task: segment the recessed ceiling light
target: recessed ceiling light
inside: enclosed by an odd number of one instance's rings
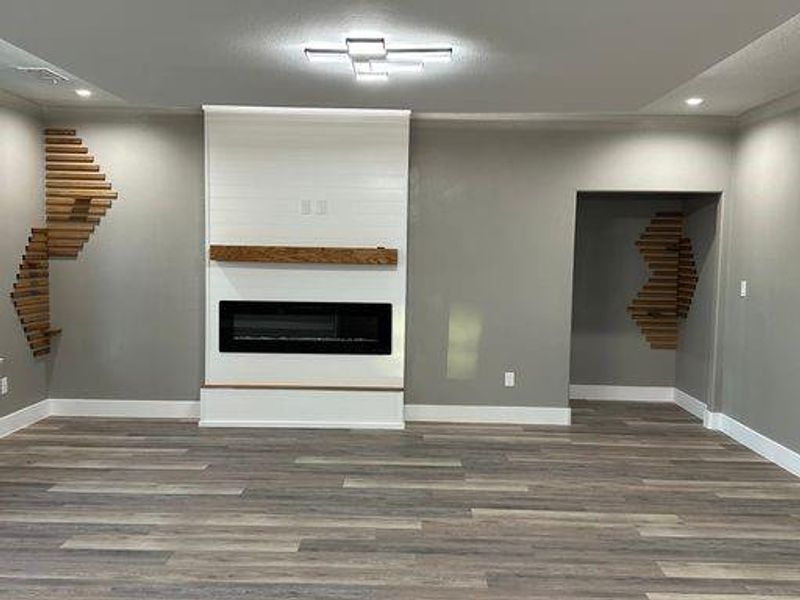
[[[87,98],[91,96],[92,95],[92,91],[87,89],[76,89],[75,92],[77,95],[83,98]]]
[[[383,37],[373,38],[346,38],[343,44],[337,45],[324,44],[306,47],[304,53],[310,63],[331,63],[348,64],[356,75],[357,81],[387,81],[389,73],[403,73],[422,72],[424,64],[448,62],[452,60],[453,48],[442,44],[428,45],[416,45],[404,44],[388,45]]]
[[[699,97],[693,97],[686,99],[685,102],[688,106],[693,107],[697,107],[703,104],[705,101],[703,98]]]

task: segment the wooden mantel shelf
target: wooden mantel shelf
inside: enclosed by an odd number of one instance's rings
[[[211,245],[209,255],[211,260],[230,262],[291,263],[320,264],[383,265],[396,265],[398,260],[398,250],[390,248],[321,247],[236,245]]]

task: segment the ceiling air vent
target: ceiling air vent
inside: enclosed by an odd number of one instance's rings
[[[27,67],[17,66],[17,70],[26,74],[31,77],[44,82],[55,84],[63,83],[69,81],[69,78],[47,67]]]

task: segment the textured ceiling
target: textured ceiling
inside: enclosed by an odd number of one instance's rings
[[[228,104],[311,106],[396,107],[428,112],[517,113],[552,112],[634,112],[644,108],[800,12],[800,0],[435,0],[2,0],[0,11],[0,38],[72,73],[132,105],[171,107]],[[338,42],[347,34],[382,33],[391,42],[444,42],[454,44],[454,62],[430,67],[421,75],[399,75],[384,85],[357,84],[347,70],[335,71],[307,63],[301,51],[307,42]]]
[[[702,110],[716,114],[736,116],[750,109],[800,89],[800,16],[796,16],[738,52],[725,59],[645,108],[644,112],[656,114],[690,112],[683,102],[686,97],[701,96],[707,100]]]
[[[35,102],[46,104],[57,104],[84,103],[75,93],[75,89],[90,88],[94,91],[91,101],[94,105],[101,104],[105,106],[122,105],[122,101],[114,96],[96,88],[89,83],[78,78],[58,66],[51,64],[0,39],[0,89]],[[32,74],[20,72],[16,67],[43,67],[48,68],[63,76],[67,77],[69,81],[56,85],[40,80]]]

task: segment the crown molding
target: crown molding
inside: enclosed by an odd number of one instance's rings
[[[749,110],[741,114],[738,118],[739,127],[746,127],[768,119],[780,116],[800,108],[800,90],[794,92]]]
[[[736,129],[738,119],[728,116],[658,115],[638,113],[456,113],[434,112],[412,112],[412,121],[418,127],[478,127],[520,129],[552,129],[583,130],[590,129],[615,130],[636,128],[641,129],[700,129],[720,131],[732,131]]]
[[[76,117],[78,118],[87,116],[113,118],[127,117],[132,118],[158,117],[165,116],[171,117],[186,116],[200,116],[204,113],[201,108],[187,107],[146,107],[124,106],[96,106],[88,105],[84,106],[66,105],[46,105],[41,108],[44,119],[53,120]]]
[[[43,113],[43,107],[40,105],[30,100],[10,93],[0,89],[0,108],[4,107],[28,113],[32,115],[39,116]]]

